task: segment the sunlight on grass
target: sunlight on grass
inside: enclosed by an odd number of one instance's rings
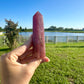
[[[83,84],[84,82],[84,77],[83,79],[84,75],[84,43],[59,43],[55,44],[46,44],[46,56],[48,56],[49,57],[51,61],[48,63],[41,64],[41,65],[36,71],[30,83],[31,84]]]
[[[30,84],[84,84],[84,43],[82,42],[78,43],[65,43],[49,44],[50,43],[46,44],[46,56],[48,56],[49,57],[51,61],[48,63],[44,63],[39,66],[30,82]],[[1,55],[10,51],[7,46],[3,46],[5,47],[0,47],[0,55]]]

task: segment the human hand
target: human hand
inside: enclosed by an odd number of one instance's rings
[[[32,42],[32,37],[30,37],[30,39],[23,45],[4,55],[1,56],[0,63],[1,80],[1,84],[28,84],[31,79],[31,78],[33,75],[36,69],[40,64],[40,63],[44,62],[48,62],[50,60],[46,57],[42,58],[37,59],[39,58],[36,58],[36,55],[35,57],[33,53]]]

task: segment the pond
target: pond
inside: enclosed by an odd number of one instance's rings
[[[62,32],[45,32],[45,36],[84,36],[84,33],[74,33]],[[29,36],[33,33],[31,32],[20,32],[19,34],[23,36]]]

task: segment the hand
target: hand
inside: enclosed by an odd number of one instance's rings
[[[46,57],[45,56],[42,60],[42,57],[41,59],[35,58],[37,57],[33,55],[32,41],[32,37],[30,37],[30,39],[23,45],[4,55],[1,56],[0,62],[0,66],[1,72],[0,70],[1,74],[1,84],[28,84],[31,79],[31,78],[33,75],[36,69],[40,64],[40,63],[44,62],[48,62],[50,60]]]

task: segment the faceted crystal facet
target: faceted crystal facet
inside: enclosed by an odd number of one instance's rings
[[[43,17],[40,12],[36,12],[36,13],[33,17],[33,42],[34,54],[37,54],[34,56],[37,56],[37,58],[41,58],[45,57],[45,45],[44,32],[43,18]]]

